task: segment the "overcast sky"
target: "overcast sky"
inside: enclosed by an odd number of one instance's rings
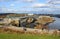
[[[25,13],[28,12],[31,13],[35,13],[33,12],[37,13],[41,13],[46,14],[46,13],[51,14],[60,14],[60,0],[0,0],[0,13],[23,13],[21,12]]]

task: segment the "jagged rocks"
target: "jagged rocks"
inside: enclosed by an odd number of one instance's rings
[[[54,22],[54,18],[49,16],[39,16],[38,18],[32,17],[26,17],[21,19],[21,18],[18,20],[12,20],[10,24],[14,26],[23,27],[31,28],[42,29],[48,29],[48,26],[47,25],[53,22]]]

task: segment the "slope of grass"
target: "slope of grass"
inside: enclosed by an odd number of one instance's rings
[[[48,35],[38,35],[26,34],[10,34],[4,33],[0,33],[0,39],[60,39],[60,36],[56,36]]]

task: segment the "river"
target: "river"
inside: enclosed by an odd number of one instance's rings
[[[48,25],[49,29],[60,29],[60,18],[54,17],[55,21],[52,23],[51,23]]]

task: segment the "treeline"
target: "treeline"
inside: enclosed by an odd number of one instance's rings
[[[0,18],[4,18],[8,16],[13,17],[21,17],[28,16],[28,14],[24,14],[26,13],[22,14],[12,13],[0,13]],[[39,16],[44,15],[42,16],[47,16],[56,17],[60,18],[60,14],[35,14],[33,15]]]
[[[47,16],[56,17],[60,18],[60,14],[37,14],[39,17],[40,15]]]

